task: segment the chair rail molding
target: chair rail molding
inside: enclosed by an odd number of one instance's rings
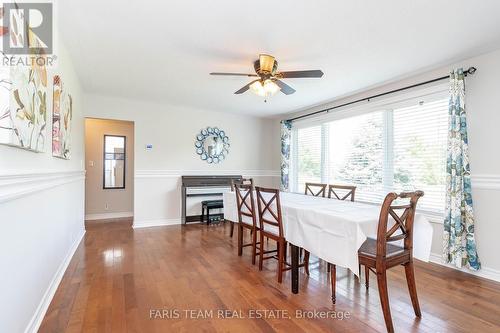
[[[471,177],[472,186],[473,188],[489,190],[500,190],[500,174],[472,174]]]
[[[241,175],[249,177],[280,177],[280,170],[173,170],[167,169],[165,170],[136,170],[135,174],[135,178],[161,178],[180,177],[184,175]]]
[[[34,193],[73,182],[85,180],[85,171],[83,170],[60,171],[54,170],[48,170],[46,171],[4,172],[0,173],[0,203],[2,203],[20,198]]]

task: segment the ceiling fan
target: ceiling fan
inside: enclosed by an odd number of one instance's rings
[[[297,91],[282,81],[280,79],[297,78],[321,78],[324,73],[320,70],[286,71],[282,72],[277,71],[278,63],[273,56],[265,54],[260,54],[259,59],[254,62],[254,67],[256,74],[232,73],[211,72],[210,75],[232,76],[237,76],[258,77],[258,79],[254,80],[235,92],[235,94],[241,94],[250,89],[256,94],[260,96],[267,97],[273,95],[279,91],[287,95],[293,94]]]

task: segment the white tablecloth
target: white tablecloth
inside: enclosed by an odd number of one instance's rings
[[[293,193],[282,192],[280,195],[285,238],[291,243],[307,250],[314,255],[330,263],[350,269],[353,273],[358,274],[358,249],[368,237],[376,238],[377,229],[380,210],[380,205],[375,205],[363,203],[309,196]],[[415,217],[413,254],[415,258],[425,261],[429,261],[433,230],[431,225],[425,216],[417,213]],[[238,221],[236,194],[232,192],[223,193],[225,219],[234,222]]]

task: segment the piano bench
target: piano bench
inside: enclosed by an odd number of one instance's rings
[[[223,200],[206,200],[201,202],[202,206],[202,222],[203,222],[205,211],[206,208],[207,216],[207,225],[210,224],[210,209],[219,209],[223,208]]]

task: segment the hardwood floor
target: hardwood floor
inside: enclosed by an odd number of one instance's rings
[[[337,268],[337,305],[331,305],[329,280],[324,262],[311,258],[310,278],[301,272],[300,294],[294,296],[290,291],[290,273],[285,273],[283,284],[276,283],[276,262],[266,261],[263,272],[251,264],[250,250],[246,248],[242,257],[237,256],[237,237],[229,238],[229,225],[213,226],[198,225],[149,228],[132,230],[130,221],[107,223],[88,223],[86,236],[72,260],[41,325],[39,332],[289,332],[385,332],[385,326],[378,295],[376,279],[372,273],[369,292],[352,274],[341,268]],[[396,332],[500,332],[500,284],[436,265],[416,262],[417,289],[422,311],[422,319],[415,318],[407,288],[403,268],[396,268],[388,272],[390,302]],[[337,318],[301,318],[295,315],[297,311],[321,311]],[[252,310],[276,310],[259,319]],[[272,318],[287,315],[286,319]],[[219,311],[227,311],[223,317]]]

